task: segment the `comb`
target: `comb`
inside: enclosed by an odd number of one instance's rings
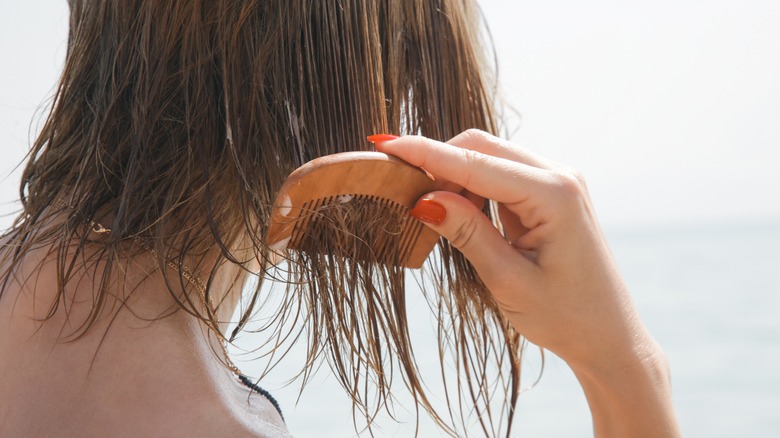
[[[378,152],[343,152],[314,159],[292,172],[283,184],[275,200],[271,215],[266,241],[273,250],[293,249],[303,252],[317,251],[317,239],[327,239],[332,255],[404,267],[420,268],[439,238],[438,234],[410,215],[409,211],[423,194],[440,189],[439,185],[422,170],[394,157]],[[366,216],[381,218],[374,223],[363,221]],[[370,215],[360,213],[380,209],[381,213]]]

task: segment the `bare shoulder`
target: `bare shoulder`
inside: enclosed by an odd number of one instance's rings
[[[291,437],[280,411],[272,401],[272,396],[266,392],[267,396],[249,388],[237,380],[233,380],[234,385],[230,388],[232,404],[231,408],[236,414],[236,420],[249,430],[259,433],[259,435],[249,435],[247,436]],[[259,391],[264,391],[258,387]]]
[[[158,428],[148,431],[153,434],[176,436],[209,437],[214,436],[228,436],[252,438],[292,438],[284,421],[275,408],[266,398],[259,394],[248,392],[236,387],[227,390],[227,396],[230,402],[217,409],[213,406],[201,404],[197,406],[190,406],[186,409],[178,410],[175,421],[169,421],[165,427],[171,430],[162,431]],[[146,436],[143,432],[138,436]]]

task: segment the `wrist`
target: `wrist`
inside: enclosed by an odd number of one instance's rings
[[[625,377],[635,376],[640,377],[644,375],[654,376],[660,380],[669,380],[669,371],[668,362],[664,352],[653,338],[647,336],[641,341],[635,341],[625,348],[615,348],[607,353],[602,351],[597,357],[574,358],[566,360],[567,363],[578,377],[599,381],[607,382]]]
[[[651,344],[619,359],[615,357],[612,362],[607,361],[585,364],[570,364],[584,391],[593,417],[594,432],[596,437],[628,436],[637,437],[676,437],[680,435],[672,405],[669,367],[664,353],[653,340]]]

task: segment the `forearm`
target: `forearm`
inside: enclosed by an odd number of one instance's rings
[[[623,365],[614,364],[602,367],[586,366],[571,366],[585,393],[593,418],[594,436],[599,437],[679,437],[680,433],[676,420],[672,404],[670,378],[665,358],[660,350],[649,357],[628,359]]]

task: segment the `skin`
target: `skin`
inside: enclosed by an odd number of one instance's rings
[[[436,202],[446,210],[446,216],[440,224],[426,224],[447,239],[471,261],[503,312],[516,329],[534,343],[553,352],[567,362],[580,382],[592,412],[594,432],[596,437],[679,437],[680,433],[672,404],[669,372],[664,354],[641,321],[627,289],[617,269],[596,219],[584,180],[578,172],[566,166],[538,156],[518,146],[478,130],[469,130],[444,143],[417,136],[409,136],[376,144],[377,150],[393,155],[422,168],[442,183],[445,190],[427,194],[420,199]],[[485,198],[497,201],[504,236],[477,207]]]
[[[221,356],[223,352],[214,336],[208,337],[204,325],[182,310],[160,320],[158,316],[176,308],[150,256],[138,256],[123,265],[124,276],[110,292],[114,297],[124,297],[124,306],[117,300],[108,300],[106,311],[83,337],[69,341],[62,336],[73,330],[89,311],[94,284],[90,272],[85,271],[66,287],[67,318],[62,310],[43,323],[36,322],[46,315],[56,284],[53,257],[41,248],[30,251],[16,273],[19,279],[32,275],[27,283],[12,282],[0,300],[0,394],[0,435],[12,437],[56,436],[65,437],[150,437],[181,436],[202,437],[229,436],[278,438],[290,436],[282,419],[267,399],[250,391],[214,358],[214,352]],[[230,290],[229,281],[223,280],[216,290]],[[226,298],[235,304],[238,294],[234,293]],[[221,314],[220,320],[228,320],[231,315]],[[233,306],[225,304],[227,314]]]

